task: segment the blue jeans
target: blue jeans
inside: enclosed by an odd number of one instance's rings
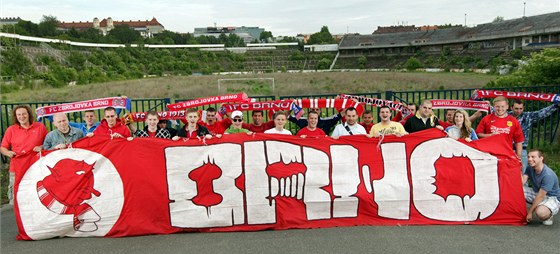
[[[522,173],[524,174],[526,169],[528,165],[528,153],[526,148],[525,147],[522,151],[521,159],[522,165]]]

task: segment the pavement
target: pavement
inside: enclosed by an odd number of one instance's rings
[[[15,253],[21,254],[26,253],[78,253],[82,254],[95,253],[199,253],[324,253],[540,253],[560,253],[560,216],[555,216],[553,226],[545,226],[538,222],[533,222],[525,226],[484,226],[476,225],[432,226],[365,226],[316,229],[303,229],[249,232],[211,233],[188,233],[116,238],[59,238],[37,241],[16,241],[17,229],[12,205],[4,205],[1,210],[0,228],[1,232],[0,253],[4,254]]]

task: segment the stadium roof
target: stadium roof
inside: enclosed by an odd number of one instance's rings
[[[346,35],[340,43],[339,49],[355,49],[374,48],[403,47],[413,45],[432,45],[456,43],[516,37],[560,32],[560,12],[546,14],[477,25],[476,27],[459,27],[426,31],[419,31],[395,33],[383,34],[361,35]]]

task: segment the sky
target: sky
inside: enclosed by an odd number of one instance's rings
[[[560,11],[560,0],[501,0],[497,1],[479,0],[458,0],[454,1],[434,0],[410,1],[396,0],[391,1],[383,0],[345,0],[341,1],[321,0],[219,0],[212,1],[186,0],[122,0],[118,1],[100,0],[0,0],[0,17],[18,17],[38,24],[44,15],[52,15],[65,22],[78,21],[92,21],[96,16],[100,19],[110,17],[114,20],[149,20],[155,17],[168,30],[176,32],[193,32],[195,27],[222,26],[257,26],[272,32],[274,36],[294,36],[298,34],[307,34],[318,32],[322,26],[328,26],[331,34],[353,33],[370,34],[379,26],[387,26],[403,24],[420,26],[424,25],[455,24],[465,24],[465,15],[468,27],[490,22],[499,15],[507,19],[522,18],[525,4],[525,15],[530,16]]]

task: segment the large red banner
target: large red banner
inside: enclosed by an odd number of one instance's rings
[[[138,138],[131,141],[100,136],[85,138],[73,144],[73,148],[51,152],[38,159],[16,183],[16,217],[19,229],[18,239],[35,240],[64,236],[77,237],[97,236],[114,237],[194,231],[249,231],[269,229],[309,228],[364,225],[473,224],[500,224],[521,225],[525,223],[526,210],[520,175],[520,164],[503,134],[469,143],[463,143],[446,137],[445,133],[435,129],[400,137],[387,136],[382,140],[360,136],[348,136],[335,140],[330,138],[304,139],[294,136],[267,134],[234,134],[208,140],[195,139],[174,141],[160,139]]]

